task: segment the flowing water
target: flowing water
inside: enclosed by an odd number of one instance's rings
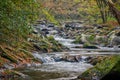
[[[47,53],[39,54],[38,52],[34,53],[33,54],[35,58],[42,60],[43,64],[39,65],[41,66],[27,68],[25,69],[21,69],[20,71],[25,74],[29,76],[30,78],[28,79],[35,80],[68,80],[76,78],[76,77],[82,73],[87,70],[87,69],[92,67],[93,66],[87,63],[85,63],[85,58],[87,58],[87,56],[82,56],[80,61],[75,62],[67,61],[60,60],[60,58],[67,54],[70,55],[76,56],[81,54],[77,53],[73,52],[75,51],[71,51],[69,52],[59,52]],[[75,40],[71,39],[65,39],[61,37],[54,37],[55,39],[64,45],[69,48],[76,46],[76,45],[78,46],[81,44],[75,44],[77,45],[70,43]]]
[[[91,50],[87,49],[89,50],[81,49],[82,50],[75,48],[71,48],[77,46],[81,46],[81,44],[72,44],[72,41],[74,41],[74,39],[65,39],[61,37],[55,36],[54,35],[55,40],[59,41],[61,43],[65,46],[71,49],[69,52],[59,52],[47,53],[39,54],[38,52],[34,53],[33,54],[35,58],[42,60],[43,64],[40,64],[42,65],[36,67],[32,67],[20,70],[22,72],[30,77],[28,80],[56,80],[70,80],[74,79],[79,75],[88,69],[92,67],[93,67],[93,66],[85,62],[87,61],[85,60],[88,56],[88,55],[105,54],[115,54],[115,52],[114,53],[112,52],[94,52],[97,50]],[[77,61],[72,62],[70,61],[61,60],[62,57],[66,55],[66,54],[69,55],[74,56],[81,55],[81,59]],[[102,48],[102,50],[106,49],[108,48]],[[112,49],[107,49],[110,50],[114,50]],[[118,53],[118,52],[116,53],[117,55]]]

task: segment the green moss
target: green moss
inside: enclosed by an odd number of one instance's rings
[[[44,15],[45,14],[46,19],[50,21],[50,22],[54,22],[53,23],[58,25],[59,24],[57,20],[55,19],[53,15],[49,14],[51,13],[49,12],[45,9],[43,7],[42,11]]]
[[[40,50],[44,52],[57,51],[62,51],[62,49],[63,45],[61,44],[52,37],[54,36],[51,36],[47,37],[38,39],[36,43],[34,44],[38,47],[39,47]]]
[[[26,43],[27,41],[27,39],[31,32],[31,24],[38,18],[39,14],[38,14],[39,12],[38,7],[39,9],[38,3],[34,0],[24,0],[26,1],[18,0],[4,0],[4,1],[0,3],[0,9],[1,7],[0,14],[0,18],[1,16],[0,23],[0,48],[2,45],[3,49],[3,54],[1,54],[2,57],[6,59],[7,59],[12,62],[16,62],[18,61],[17,56],[20,57],[17,55],[18,51],[20,54],[20,50],[18,49],[25,49],[22,52],[27,55],[27,57],[31,56],[32,58],[32,55],[26,51],[30,51],[29,46],[31,47],[30,45]],[[13,48],[15,49],[10,51],[5,51],[9,46]]]
[[[50,41],[55,41],[54,37],[52,36],[50,36],[46,38]]]
[[[90,43],[94,43],[95,41],[95,35],[90,35],[92,36],[87,37],[87,41]]]
[[[77,36],[75,40],[74,42],[73,40],[73,43],[77,44],[80,43],[78,44],[83,43],[81,40],[81,36]]]
[[[116,71],[120,73],[120,58],[119,58],[116,64],[111,71]]]
[[[60,49],[64,46],[61,44],[52,37],[54,36],[50,36],[49,38],[48,36],[48,41],[50,41],[50,42],[52,46],[51,46],[54,52],[55,51],[62,51],[62,49]]]
[[[96,74],[99,78],[101,78],[107,74],[112,70],[114,69],[115,70],[120,71],[119,65],[120,57],[119,55],[115,56],[117,55],[113,56],[112,56],[105,58],[106,59],[101,62],[97,64],[97,65],[83,73],[82,76],[85,77],[90,77],[94,75],[92,74]]]

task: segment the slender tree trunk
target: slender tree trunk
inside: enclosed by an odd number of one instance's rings
[[[106,10],[107,5],[106,2],[107,1],[101,0],[96,0],[98,6],[100,10],[100,12],[103,23],[106,23],[107,21],[107,19],[109,15],[108,16],[109,11]]]
[[[115,18],[116,18],[119,24],[120,24],[120,11],[116,9],[114,5],[109,1],[108,0],[108,5],[110,10]]]

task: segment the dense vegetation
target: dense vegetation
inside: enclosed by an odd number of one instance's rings
[[[22,57],[27,58],[25,57],[29,55],[27,54],[25,54],[26,50],[25,51],[25,52],[22,49],[30,47],[29,45],[31,44],[27,43],[27,37],[28,37],[30,33],[31,27],[30,23],[34,21],[36,17],[34,16],[37,16],[36,10],[33,9],[37,9],[37,3],[33,0],[21,1],[23,0],[3,0],[5,1],[1,1],[0,6],[1,11],[0,12],[0,19],[1,17],[0,22],[0,47],[1,59],[4,58],[9,60],[13,62],[17,62],[16,58],[18,58],[18,59]],[[32,54],[28,54],[30,55]]]
[[[69,1],[65,0],[3,0],[5,1],[0,0],[1,1],[0,6],[0,67],[4,65],[3,64],[11,62],[16,63],[22,62],[25,61],[36,61],[32,55],[31,52],[37,50],[45,52],[56,51],[62,51],[62,45],[55,41],[53,37],[44,37],[40,36],[38,37],[32,34],[33,30],[33,24],[35,24],[35,21],[40,19],[41,20],[47,20],[48,22],[52,22],[57,25],[63,20],[74,20],[72,19],[79,20],[84,20],[89,23],[86,24],[100,23],[109,24],[109,28],[113,27],[119,24],[120,24],[120,0],[73,0]],[[104,73],[100,70],[106,70],[104,74],[107,74],[111,69],[114,70],[118,70],[118,68],[119,64],[116,62],[120,60],[119,57],[113,56],[110,63],[107,58],[106,60],[104,60],[107,62],[102,65],[104,66],[99,66],[99,64],[98,64],[94,67],[98,69],[102,72],[99,73]],[[92,36],[90,36],[89,41],[90,40],[92,44],[94,41],[94,35]],[[31,42],[28,41],[28,38],[33,39],[37,41],[37,43]],[[78,36],[77,39],[76,43],[80,43],[79,39],[82,37]],[[106,66],[109,62],[110,66]],[[108,33],[102,33],[103,35]],[[104,32],[106,32],[105,29]],[[117,63],[116,65],[114,64]],[[86,75],[87,71],[85,74]]]
[[[32,8],[37,8],[37,6],[36,2],[35,2],[32,0],[25,1],[19,0],[20,1],[14,0],[7,0],[3,1],[1,4],[0,2],[1,7],[0,7],[2,11],[0,13],[1,17],[0,15],[1,19],[0,21],[1,25],[1,32],[0,30],[1,34],[2,38],[1,37],[2,41],[8,42],[6,41],[11,42],[10,39],[13,38],[19,41],[19,40],[21,37],[25,37],[29,34],[30,30],[29,27],[30,29],[30,22],[31,22],[35,19],[37,14],[36,12],[37,11],[33,9],[32,11]],[[9,33],[9,37],[7,36]],[[9,32],[10,31],[12,32]],[[18,38],[15,38],[16,37]],[[6,39],[7,38],[9,39]]]
[[[114,11],[110,8],[114,8],[113,7],[117,9],[118,11],[119,9],[119,1],[114,0],[110,1],[112,0],[88,0],[90,1],[86,0],[73,0],[69,1],[59,0],[46,0],[42,1],[43,7],[53,15],[55,19],[59,21],[66,20],[78,20],[82,19],[82,20],[84,19],[89,21],[89,23],[93,23],[95,22],[100,23],[104,22],[102,23],[111,22],[111,20],[114,25],[114,23],[117,24],[115,18],[115,13],[111,13]],[[112,2],[112,6],[109,5],[109,3],[111,4]],[[38,0],[40,1],[42,0],[40,0]]]
[[[42,7],[40,3],[39,3],[34,0],[24,0],[26,1],[20,0],[3,0],[5,1],[1,1],[0,6],[0,61],[1,67],[4,63],[13,62],[18,63],[19,61],[30,60],[34,59],[30,51],[34,51],[36,47],[35,46],[34,47],[35,43],[32,43],[28,42],[28,38],[30,38],[36,40],[37,38],[38,44],[45,43],[41,45],[38,45],[39,48],[40,46],[39,50],[48,52],[53,50],[57,51],[58,50],[60,51],[61,49],[59,48],[61,48],[57,42],[55,42],[55,40],[51,38],[43,38],[42,36],[38,38],[32,34],[33,28],[33,26],[32,26],[35,22],[35,20],[39,19],[39,17],[40,15],[44,15],[46,18],[47,19],[54,22],[54,18]],[[51,47],[48,45],[57,45],[55,46]],[[52,39],[52,42],[48,41],[51,39]],[[41,14],[39,14],[40,12]],[[57,22],[56,23],[57,25]],[[56,47],[57,46],[59,47]],[[50,49],[52,50],[49,50]]]

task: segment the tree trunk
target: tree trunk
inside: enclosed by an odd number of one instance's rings
[[[109,1],[108,0],[108,5],[110,10],[115,18],[116,18],[119,24],[120,24],[120,11],[116,9],[114,5]]]
[[[97,4],[98,8],[99,6],[101,16],[103,23],[106,23],[107,21],[109,11],[106,10],[107,5],[106,2],[107,1],[101,0],[96,0]]]

